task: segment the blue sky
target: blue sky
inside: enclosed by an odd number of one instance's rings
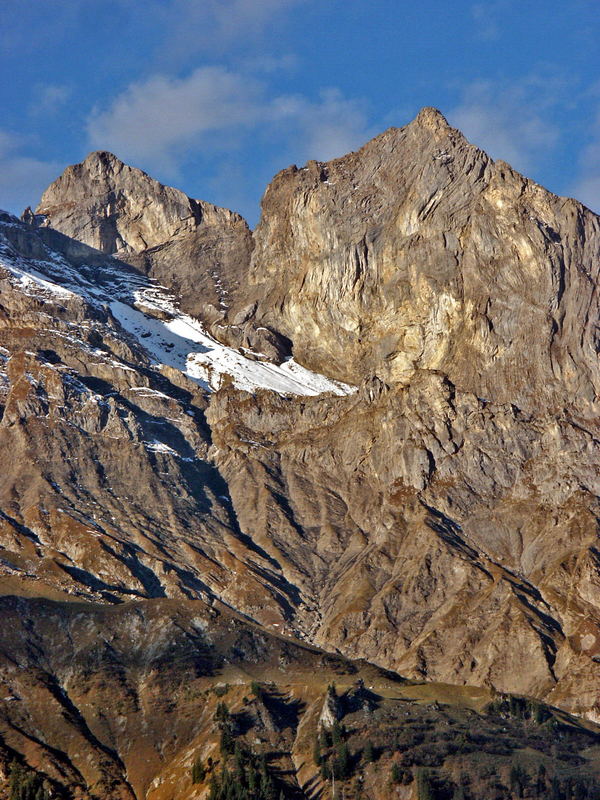
[[[0,67],[2,71],[0,131],[0,206],[19,213],[27,204],[36,204],[43,189],[68,164],[77,162],[93,149],[106,149],[188,194],[238,210],[255,225],[264,188],[278,169],[313,158],[324,160],[354,149],[390,125],[406,125],[424,105],[435,105],[472,141],[557,193],[574,196],[600,212],[600,0],[526,0],[448,1],[360,0],[6,0],[0,0]]]

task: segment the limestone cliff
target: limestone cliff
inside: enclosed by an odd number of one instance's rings
[[[598,272],[600,261],[600,223],[598,217],[575,201],[557,197],[472,145],[434,109],[425,109],[403,129],[389,129],[356,152],[327,163],[310,162],[303,168],[292,167],[278,174],[265,192],[249,278],[251,296],[258,300],[257,320],[275,327],[291,339],[298,359],[352,383],[374,374],[384,382],[408,385],[418,369],[444,373],[455,386],[485,399],[534,411],[573,406],[590,418],[597,416],[599,328]]]
[[[230,494],[239,535],[260,549],[286,587],[284,610],[289,630],[415,676],[477,683],[544,696],[595,716],[600,647],[600,614],[597,546],[598,486],[597,354],[599,218],[575,201],[558,198],[470,144],[434,109],[424,109],[408,127],[388,130],[359,150],[333,162],[283,170],[267,189],[253,247],[243,248],[238,265],[248,280],[233,293],[215,335],[232,344],[267,328],[277,343],[288,340],[296,358],[309,367],[362,386],[359,393],[340,399],[282,398],[269,392],[252,397],[227,388],[207,400],[211,449],[194,451],[216,467]],[[109,249],[148,253],[162,241],[167,249],[202,231],[202,204],[159,184],[107,154],[92,154],[83,164],[69,169],[45,194],[38,209],[53,226],[98,246],[102,219],[112,219]],[[235,606],[264,621],[268,614],[238,585]],[[177,262],[184,273],[202,268],[200,261]],[[218,235],[239,221],[225,215]]]
[[[98,610],[130,599],[166,620],[174,607],[224,610],[279,635],[373,662],[416,680],[471,684],[535,696],[599,720],[600,634],[598,331],[599,218],[575,201],[556,197],[471,145],[435,111],[427,108],[406,128],[391,129],[343,159],[283,170],[266,190],[260,224],[252,237],[241,217],[170,189],[102,152],[69,169],[49,188],[28,225],[4,214],[0,220],[0,447],[7,457],[0,486],[0,584],[4,594],[80,603],[91,630],[107,635]],[[94,737],[123,751],[123,740],[108,723],[94,721]],[[123,770],[113,753],[87,776],[113,780]],[[44,639],[34,619],[19,641],[24,651]],[[15,668],[8,655],[1,666],[8,687]],[[261,652],[250,646],[243,663],[262,660]],[[153,278],[170,287],[170,300]],[[318,721],[323,695],[312,710]]]

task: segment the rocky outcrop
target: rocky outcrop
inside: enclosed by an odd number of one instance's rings
[[[597,719],[600,642],[598,359],[597,355],[599,220],[579,203],[554,196],[471,145],[434,110],[426,109],[404,129],[391,129],[345,158],[280,172],[266,192],[251,261],[249,233],[239,220],[217,211],[210,227],[207,208],[102,154],[95,154],[54,183],[27,226],[7,222],[13,247],[36,273],[58,281],[62,267],[47,254],[47,238],[60,234],[40,224],[39,214],[64,233],[52,246],[92,287],[104,279],[103,257],[64,236],[74,234],[102,248],[121,248],[110,272],[160,275],[221,339],[280,360],[290,348],[299,362],[360,387],[342,397],[285,397],[273,391],[241,392],[227,383],[209,396],[172,365],[156,369],[140,334],[137,338],[105,307],[82,296],[33,293],[13,275],[3,276],[2,448],[19,455],[0,486],[7,586],[78,595],[94,602],[188,597],[230,605],[254,621],[356,658],[368,658],[413,678],[483,685],[533,695]],[[215,317],[201,281],[194,292],[181,286],[214,257],[235,286]],[[240,258],[217,255],[228,240]],[[194,247],[211,230],[201,261]],[[159,265],[164,254],[173,277]]]
[[[419,370],[432,370],[447,375],[452,384],[479,397],[533,411],[575,406],[584,416],[596,417],[599,385],[598,280],[600,225],[598,217],[575,201],[555,196],[467,142],[435,109],[424,109],[412,123],[401,129],[391,128],[354,153],[327,163],[310,162],[303,168],[290,167],[276,176],[264,195],[249,279],[249,295],[257,301],[256,319],[291,338],[297,359],[353,384],[375,374],[382,382],[408,385]]]
[[[366,406],[360,398],[320,399],[300,403],[274,398],[249,399],[222,392],[212,399],[208,411],[215,461],[227,481],[241,527],[277,560],[289,581],[300,588],[308,607],[315,610],[311,639],[358,657],[369,656],[405,675],[452,682],[457,680],[551,698],[556,702],[595,715],[599,665],[593,659],[600,644],[599,629],[597,539],[598,493],[596,436],[574,418],[527,417],[513,407],[489,403],[459,391],[439,375],[420,372],[408,388],[399,387]]]
[[[323,704],[321,712],[319,716],[318,724],[319,728],[324,728],[330,731],[334,726],[343,716],[339,699],[335,691],[332,687],[328,687]]]
[[[161,597],[209,599],[218,597],[236,607],[243,606],[235,597],[243,594],[255,609],[251,616],[283,625],[289,603],[280,575],[271,586],[270,563],[239,530],[225,482],[207,458],[212,439],[205,418],[207,400],[203,389],[176,369],[156,369],[143,345],[148,339],[136,339],[122,327],[99,296],[129,298],[138,277],[135,270],[49,229],[31,229],[7,215],[0,222],[0,451],[6,454],[0,491],[0,581],[3,592],[52,597],[74,597],[108,603]],[[75,275],[81,283],[60,284]]]
[[[126,165],[109,152],[93,152],[81,163],[69,167],[44,193],[33,217],[27,216],[29,222],[49,226],[106,254],[114,254],[172,289],[184,310],[211,323],[223,322],[233,295],[245,277],[252,245],[250,232],[246,223],[239,215],[201,200],[192,199],[179,190],[165,186],[138,169]]]

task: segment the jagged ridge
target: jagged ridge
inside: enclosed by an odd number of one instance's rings
[[[154,270],[155,254],[171,252],[202,235],[202,219],[175,217],[163,244],[128,244],[130,268],[53,231],[6,222],[23,264],[2,274],[3,417],[0,427],[2,446],[16,457],[1,486],[3,584],[6,592],[63,599],[69,593],[99,603],[166,597],[227,605],[262,625],[422,679],[490,685],[498,690],[528,693],[597,719],[600,657],[597,358],[599,219],[574,201],[557,198],[469,144],[434,110],[424,110],[408,127],[390,130],[343,159],[284,170],[264,194],[262,220],[250,243],[248,229],[234,269],[245,276],[216,317],[201,298],[197,314],[221,341],[240,346],[265,341],[262,358],[280,361],[291,350],[302,364],[361,385],[361,391],[341,397],[283,397],[270,391],[249,394],[225,385],[209,396],[173,365],[156,368],[169,352],[143,347],[150,324],[141,320],[135,339],[104,306],[119,269],[126,301]],[[112,215],[123,242],[141,225],[146,202],[189,211],[189,198],[166,188],[104,154],[90,158],[52,186],[56,203],[39,206],[49,225],[95,237],[98,220]],[[198,283],[213,278],[211,244],[207,241],[184,265]],[[96,304],[59,281],[60,268],[99,291]],[[244,227],[225,213],[211,229],[217,242]],[[150,294],[137,312],[164,324]],[[106,170],[107,181],[98,192],[93,170]]]

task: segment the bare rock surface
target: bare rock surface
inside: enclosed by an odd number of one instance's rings
[[[588,431],[575,419],[526,418],[512,407],[485,403],[474,396],[458,392],[437,374],[419,373],[410,386],[389,392],[378,404],[365,407],[359,399],[317,400],[292,405],[288,400],[257,401],[220,393],[211,402],[207,416],[213,432],[213,456],[228,483],[241,528],[261,536],[257,541],[281,563],[287,578],[302,589],[307,605],[315,611],[311,639],[359,657],[377,653],[377,661],[406,675],[450,682],[461,681],[545,697],[592,715],[598,714],[594,696],[599,678],[597,530],[597,450]]]
[[[192,381],[176,369],[163,369],[144,345],[169,333],[159,325],[157,334],[143,330],[137,339],[113,316],[111,299],[127,312],[151,323],[155,321],[132,308],[143,284],[133,268],[90,249],[86,267],[78,261],[85,247],[47,228],[32,229],[7,216],[0,223],[0,446],[5,457],[0,494],[0,573],[8,580],[6,591],[53,597],[67,595],[115,603],[131,597],[219,598],[238,607],[239,574],[245,573],[244,590],[259,618],[275,592],[283,602],[265,610],[265,621],[283,621],[289,601],[279,575],[269,590],[270,562],[238,528],[225,481],[207,458],[212,438],[204,416],[208,401],[202,383]],[[163,340],[163,353],[168,354],[173,342]]]
[[[179,190],[163,185],[140,170],[126,165],[111,153],[100,151],[90,154],[82,163],[71,166],[45,191],[35,213],[34,221],[51,227],[104,253],[115,255],[171,288],[177,295],[183,310],[210,322],[223,321],[230,303],[230,295],[236,292],[246,273],[252,244],[251,235],[246,222],[237,214],[204,201],[192,199]]]
[[[435,110],[426,109],[406,128],[390,129],[348,157],[281,171],[264,194],[262,219],[252,238],[242,218],[165,187],[106,153],[93,154],[54,183],[25,222],[0,214],[0,445],[4,457],[0,494],[0,585],[3,595],[24,598],[18,650],[46,646],[42,599],[81,608],[77,625],[57,612],[51,627],[106,637],[108,607],[127,605],[127,616],[156,614],[156,624],[191,634],[191,608],[210,626],[212,608],[269,631],[279,642],[302,642],[391,669],[414,680],[472,685],[533,696],[599,722],[600,644],[598,273],[600,262],[600,218],[573,200],[556,197],[466,142]],[[127,784],[123,765],[134,714],[126,694],[121,721],[94,720],[93,733],[111,752],[72,736],[68,769],[72,786],[114,781],[114,797],[172,798],[192,756],[154,731],[146,740],[166,753],[161,773],[156,763]],[[260,724],[284,734],[286,719],[278,696]],[[42,725],[35,705],[48,696],[32,681],[26,732]],[[287,744],[297,769],[314,781],[305,763],[311,744]],[[317,724],[326,696],[302,693],[312,725]],[[204,359],[218,351],[228,364],[211,384]],[[261,662],[261,649],[240,640],[244,664]],[[4,737],[24,721],[2,713]],[[13,671],[8,639],[0,675]],[[152,636],[144,634],[144,663],[151,664]],[[199,729],[177,729],[187,747]],[[167,284],[174,297],[168,303],[153,278]],[[91,672],[116,681],[90,657]],[[233,351],[204,335],[197,320]],[[285,667],[290,656],[283,646],[276,659]],[[158,690],[149,679],[146,703]],[[46,731],[44,747],[61,734]],[[26,752],[25,735],[13,749]]]
[[[216,460],[232,491],[239,521],[285,564],[289,578],[305,589],[318,613],[311,636],[357,655],[369,653],[406,674],[479,683],[548,697],[596,717],[600,638],[598,550],[598,275],[600,236],[598,217],[575,201],[556,197],[471,145],[433,109],[424,109],[406,129],[390,129],[358,151],[333,162],[283,170],[266,191],[251,269],[257,319],[289,336],[298,359],[362,385],[357,398],[297,404],[276,398],[254,400],[215,396],[209,410]]]
[[[302,169],[292,167],[278,174],[265,193],[249,279],[251,295],[257,298],[256,318],[284,333],[293,341],[295,354],[302,362],[354,384],[374,375],[384,382],[408,384],[417,370],[439,370],[461,389],[496,402],[510,402],[529,410],[575,405],[585,416],[596,417],[598,388],[598,278],[600,219],[575,201],[555,196],[473,146],[434,109],[424,109],[413,122],[401,129],[391,128],[354,153],[327,163],[310,162]]]

